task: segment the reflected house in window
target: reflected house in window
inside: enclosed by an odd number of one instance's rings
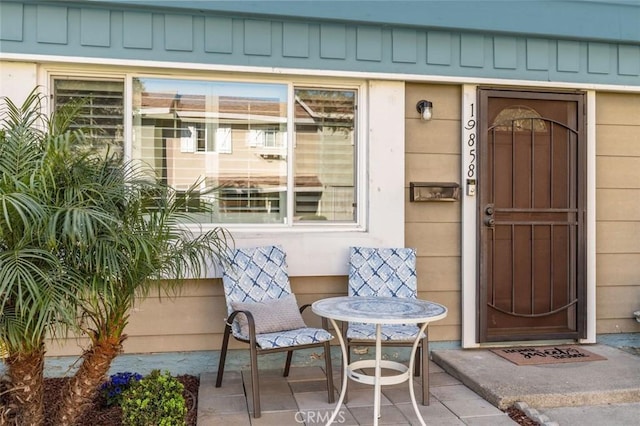
[[[286,159],[286,101],[276,98],[248,98],[237,96],[222,96],[191,93],[189,87],[181,88],[177,82],[178,92],[156,91],[141,91],[141,158],[150,163],[160,177],[181,194],[196,181],[200,183],[201,196],[185,200],[185,204],[193,213],[201,203],[209,203],[215,216],[205,220],[211,221],[223,221],[224,217],[233,221],[279,222],[285,213],[286,199],[286,161],[271,161],[277,159]],[[271,216],[252,220],[248,212]],[[230,212],[245,213],[242,218],[223,215]]]
[[[286,223],[289,215],[293,221],[323,220],[355,222],[355,152],[354,127],[356,91],[351,90],[310,89],[296,88],[294,98],[295,106],[293,119],[288,118],[287,85],[258,85],[242,83],[198,82],[201,87],[196,90],[183,81],[140,79],[140,87],[150,89],[157,85],[163,89],[139,91],[139,110],[133,124],[139,131],[139,149],[134,148],[134,156],[150,164],[161,178],[182,196],[193,182],[201,182],[200,196],[192,195],[185,202],[185,210],[198,213],[205,202],[214,210],[210,218],[201,217],[203,221],[230,223]],[[293,197],[293,213],[287,212],[287,196]],[[288,179],[289,162],[293,162],[293,180]],[[294,125],[294,136],[289,136],[289,125]],[[294,143],[293,150],[287,145],[291,139]],[[225,94],[203,94],[218,91]]]
[[[257,213],[278,214],[286,209],[286,200],[284,196],[287,182],[278,176],[272,176],[258,177],[250,179],[236,176],[237,177],[220,177],[218,182],[219,186],[218,190],[219,194],[218,198],[221,213]]]
[[[286,200],[281,196],[285,193],[286,182],[277,176],[266,176],[249,180],[243,177],[220,177],[219,182],[218,197],[221,211],[225,213],[246,213],[257,212],[271,214],[277,214],[286,209]],[[296,215],[308,220],[320,218],[317,216],[319,203],[322,196],[322,184],[317,176],[302,176],[296,178],[295,186],[296,190],[295,209]]]
[[[356,92],[352,90],[337,90],[306,88],[296,88],[294,110],[295,116],[295,194],[296,218],[301,221],[312,220],[328,220],[350,222],[356,221],[356,192],[355,188],[356,164],[355,115],[356,107]]]

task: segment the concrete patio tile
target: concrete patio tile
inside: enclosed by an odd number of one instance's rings
[[[289,383],[286,377],[280,376],[282,375],[276,376],[264,375],[260,374],[258,377],[260,383],[277,384],[279,383],[284,385]],[[242,376],[245,384],[249,384],[253,381],[250,375]]]
[[[328,396],[326,391],[321,392],[306,392],[294,395],[297,404],[300,411],[307,411],[323,409],[331,409],[331,410],[335,408],[338,400],[337,394],[335,400],[332,404],[328,402]],[[343,404],[344,409],[346,409]]]
[[[347,390],[349,393],[364,390],[368,390],[373,389],[373,386],[367,384],[355,382],[351,380],[349,380],[347,384]]]
[[[208,415],[231,414],[243,413],[247,411],[247,402],[244,396],[238,395],[232,396],[220,396],[208,399],[205,405],[204,401],[199,399],[199,405],[198,412],[202,415]],[[201,401],[204,402],[200,405]]]
[[[311,367],[294,367],[292,366],[289,373],[287,380],[292,381],[320,379],[325,380],[326,376],[323,368],[317,366]]]
[[[429,362],[429,372],[432,373],[437,373],[444,372],[444,369],[437,364],[431,360]]]
[[[286,382],[287,378],[282,375],[282,371],[266,370],[260,370],[258,375],[260,382]],[[251,375],[250,371],[246,370],[242,372],[242,378],[244,382],[251,382]]]
[[[503,415],[488,416],[472,417],[468,417],[463,419],[466,424],[472,426],[514,426],[518,424],[510,418],[505,412]]]
[[[442,402],[452,400],[463,400],[482,399],[479,395],[469,389],[464,385],[461,384],[458,385],[430,387],[431,394],[435,397]]]
[[[455,418],[437,419],[424,419],[426,426],[461,426],[466,424],[459,419],[454,417]],[[411,423],[412,425],[415,424],[420,424],[418,423]]]
[[[314,410],[306,412],[301,410],[298,414],[299,418],[295,420],[304,420],[304,424],[308,426],[325,425],[332,415],[334,410]],[[333,424],[343,426],[354,426],[359,425],[351,412],[346,409],[341,409],[335,417]]]
[[[292,393],[275,393],[265,390],[260,392],[260,399],[261,413],[265,413],[283,411],[296,411],[298,407],[295,399]],[[247,403],[249,408],[249,412],[253,415],[253,399],[252,395],[249,391],[247,394]]]
[[[283,368],[271,369],[259,369],[259,374],[260,380],[279,379],[287,379],[283,375]],[[244,380],[250,380],[251,376],[251,369],[242,369],[241,373]]]
[[[446,400],[441,402],[456,415],[464,420],[469,417],[488,416],[506,415],[506,414],[485,400],[480,398],[475,399],[455,400]]]
[[[444,372],[437,372],[433,373],[430,373],[429,377],[429,381],[430,387],[439,386],[460,385],[462,384],[459,380]]]
[[[349,408],[367,406],[373,406],[374,402],[374,389],[371,385],[368,389],[357,389],[349,392],[349,399],[347,405]],[[392,403],[383,393],[381,396],[381,405],[392,405]]]
[[[437,400],[433,400],[430,405],[426,406],[418,404],[418,409],[423,417],[424,418],[430,417],[431,418],[438,418],[457,417],[444,404]],[[408,402],[409,403],[400,403],[396,405],[399,409],[409,417],[415,419],[416,415],[412,403]]]
[[[203,391],[207,397],[219,395],[223,396],[236,395],[244,395],[244,389],[240,372],[230,371],[224,373],[221,387],[217,388],[215,386],[217,375],[216,373],[204,373],[200,375],[200,388],[199,395]]]
[[[292,411],[268,412],[263,411],[260,418],[255,418],[251,417],[251,426],[275,426],[292,425],[301,424],[296,421],[296,416],[297,410]]]
[[[408,420],[397,407],[391,405],[387,406],[381,406],[381,416],[378,421],[378,425],[410,425]],[[373,406],[367,406],[365,407],[352,407],[350,410],[359,425],[373,425],[373,420],[374,410]]]
[[[445,406],[441,402],[432,399],[432,400],[429,406],[418,405],[421,416],[427,425],[462,425],[466,424],[463,422]],[[412,404],[410,403],[395,404],[412,425],[418,425],[419,423]]]
[[[294,393],[309,392],[323,391],[327,392],[327,384],[326,380],[306,380],[304,381],[298,381],[290,382],[289,385],[291,389]]]
[[[264,380],[260,376],[259,381],[260,392],[261,396],[265,391],[272,393],[290,393],[291,389],[288,382],[285,380],[276,380],[272,378]],[[245,391],[249,397],[251,397],[252,387],[252,381],[247,379],[244,383],[244,387]]]
[[[408,383],[404,383],[402,387],[395,386],[383,387],[383,393],[391,402],[395,404],[402,403],[411,403],[409,388],[408,387]],[[418,402],[421,402],[422,394],[422,387],[414,382],[414,391],[415,397]]]
[[[640,404],[636,403],[618,403],[599,405],[585,406],[542,408],[539,409],[540,413],[547,416],[561,425],[566,425],[579,424],[583,426],[618,425],[631,425],[638,424],[638,419],[640,419]]]
[[[198,426],[251,426],[251,422],[248,413],[242,413],[244,414],[237,413],[239,414],[220,414],[201,416],[198,417]]]

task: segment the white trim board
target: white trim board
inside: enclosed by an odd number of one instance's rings
[[[266,74],[286,76],[315,76],[366,79],[376,79],[397,81],[466,84],[539,87],[565,89],[573,89],[640,93],[640,85],[636,86],[577,82],[541,81],[532,80],[476,77],[461,77],[442,75],[408,74],[402,73],[338,71],[334,70],[249,66],[196,63],[181,63],[165,61],[130,60],[103,58],[7,53],[0,53],[0,60],[68,64],[111,66],[155,69],[160,68],[199,71]]]

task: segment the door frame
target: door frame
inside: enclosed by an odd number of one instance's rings
[[[461,109],[461,185],[462,189],[461,202],[461,265],[462,305],[462,336],[461,343],[463,348],[502,345],[506,343],[479,343],[478,326],[477,279],[479,275],[477,244],[479,233],[477,215],[478,209],[477,204],[478,198],[471,185],[476,184],[478,163],[477,148],[478,112],[477,85],[466,84],[462,86]],[[587,218],[585,223],[586,233],[586,339],[580,339],[579,343],[596,343],[595,265],[596,230],[595,213],[595,185],[596,159],[595,144],[596,140],[595,117],[596,91],[588,90],[586,98],[586,141],[587,145],[586,176]],[[553,90],[548,88],[539,88],[540,92]],[[510,90],[518,90],[514,87],[504,87]],[[507,342],[511,345],[517,345],[519,342]],[[531,87],[522,90],[531,91]]]

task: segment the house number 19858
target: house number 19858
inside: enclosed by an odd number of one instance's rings
[[[476,136],[475,132],[476,122],[474,111],[475,104],[472,103],[469,105],[470,109],[470,115],[466,116],[468,117],[464,126],[465,132],[465,137],[468,148],[468,152],[469,160],[467,167],[467,178],[474,178],[476,171],[475,172],[476,164]]]

